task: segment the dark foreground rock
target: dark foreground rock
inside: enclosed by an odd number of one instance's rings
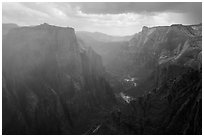
[[[150,93],[142,97],[137,98],[129,103],[130,104],[125,104],[117,110],[112,112],[101,124],[99,129],[97,129],[97,132],[92,132],[89,134],[124,134],[131,135],[129,134],[148,135],[155,135],[159,134],[164,135],[181,135],[185,134],[192,135],[202,135],[202,86],[201,73],[197,71],[189,69],[189,70],[185,72],[176,78],[171,80],[166,81],[164,85],[157,89],[152,90]]]

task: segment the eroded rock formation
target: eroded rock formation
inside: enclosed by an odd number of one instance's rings
[[[103,77],[104,70],[100,56],[95,53],[92,49],[82,49],[78,44],[76,38],[75,33],[73,28],[66,28],[42,24],[42,25],[30,27],[21,27],[10,30],[3,40],[3,122],[3,134],[83,134],[94,121],[94,119],[100,118],[101,114],[99,113],[104,109],[110,109],[114,103],[114,95],[109,85]]]

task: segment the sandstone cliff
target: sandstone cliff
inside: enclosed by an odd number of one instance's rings
[[[114,95],[109,85],[103,77],[104,70],[100,56],[95,53],[92,49],[82,49],[78,44],[73,28],[66,28],[42,24],[42,25],[30,27],[21,27],[10,30],[3,40],[3,94],[3,134],[83,134],[94,121],[94,119],[100,118],[100,113],[102,109],[110,109],[114,103]]]
[[[128,60],[133,60],[131,65],[132,76],[140,78],[140,81],[138,81],[138,87],[140,90],[140,82],[142,87],[149,83],[149,87],[142,91],[148,90],[161,85],[165,81],[176,76],[182,72],[183,70],[192,68],[192,69],[200,71],[201,67],[202,41],[202,28],[201,24],[195,25],[186,26],[177,24],[179,25],[166,26],[152,27],[154,28],[143,27],[142,31],[134,36],[134,37],[130,42],[129,47]],[[129,91],[132,93],[134,91]]]
[[[171,134],[175,135],[179,134],[202,134],[202,65],[202,33],[201,35],[202,29],[201,24],[195,25],[185,26],[177,24],[179,25],[152,27],[154,28],[143,27],[142,31],[134,36],[134,37],[130,42],[129,49],[119,55],[124,57],[124,60],[132,60],[132,64],[128,64],[132,69],[126,71],[133,76],[140,78],[138,81],[137,86],[123,92],[123,95],[130,99],[129,101],[123,101],[125,105],[122,105],[117,109],[110,113],[109,117],[105,119],[98,129],[96,126],[97,132],[90,132],[90,134],[138,134],[142,135],[163,134]],[[129,96],[135,97],[131,98]]]

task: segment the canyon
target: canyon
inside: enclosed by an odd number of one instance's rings
[[[164,134],[202,134],[202,24],[190,25],[174,24],[170,26],[143,27],[140,33],[136,33],[132,36],[119,37],[106,35],[101,33],[77,32],[72,28],[55,26],[44,23],[40,25],[23,27],[13,24],[3,24],[2,53],[2,127],[3,134],[101,134],[126,135],[137,134],[141,135]]]

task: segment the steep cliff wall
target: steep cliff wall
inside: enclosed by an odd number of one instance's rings
[[[114,96],[110,87],[103,77],[104,70],[100,56],[90,49],[84,50],[79,47],[76,38],[75,33],[73,28],[66,28],[42,24],[42,25],[30,27],[21,27],[10,30],[3,40],[3,45],[2,49],[3,57],[3,134],[82,134],[87,130],[88,126],[92,124],[95,119],[100,118],[99,112],[103,109],[108,109],[112,107],[114,103]]]
[[[104,120],[104,121],[97,130],[97,132],[92,132],[89,134],[145,134],[149,135],[156,134],[171,134],[175,135],[179,134],[195,134],[202,135],[202,58],[202,47],[202,34],[201,36],[202,29],[201,24],[189,26],[176,25],[161,27],[155,27],[151,28],[143,27],[143,30],[132,39],[129,51],[135,61],[132,65],[135,75],[145,78],[145,80],[141,81],[136,87],[124,92],[127,96],[133,96],[129,102],[124,101],[124,105],[111,113],[108,118]]]
[[[144,89],[141,93],[149,90],[155,87],[159,87],[162,83],[162,82],[171,78],[175,77],[182,72],[187,69],[191,69],[200,70],[201,68],[202,34],[201,35],[202,29],[201,23],[197,25],[184,26],[182,25],[162,26],[150,28],[146,27],[143,27],[142,31],[134,36],[134,37],[130,42],[129,48],[129,52],[132,56],[133,63],[131,64],[133,73],[132,76],[138,77],[141,79],[138,83],[138,87],[135,88]],[[135,91],[131,88],[128,92],[132,94]],[[142,88],[147,85],[153,85],[148,88]]]

